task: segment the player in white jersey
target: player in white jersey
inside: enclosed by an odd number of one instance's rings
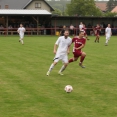
[[[109,23],[106,29],[105,28],[105,33],[106,39],[105,46],[109,45],[108,44],[108,40],[109,41],[112,34],[111,27],[110,29],[110,25]]]
[[[54,46],[54,52],[55,56],[53,61],[54,61],[51,65],[46,75],[49,76],[50,73],[54,67],[58,62],[60,60],[62,60],[63,64],[63,65],[58,73],[58,74],[63,75],[62,72],[64,71],[68,64],[68,57],[70,46],[72,42],[72,40],[69,36],[68,38],[69,34],[69,32],[70,31],[66,30],[65,29],[64,36],[60,36],[56,42]],[[58,50],[57,48],[58,45]]]
[[[81,23],[80,21],[79,30],[80,31],[82,31],[83,25],[82,21]]]
[[[18,32],[20,37],[19,42],[22,42],[20,43],[24,44],[23,40],[25,31],[26,31],[22,24],[20,24],[20,26],[17,31]]]

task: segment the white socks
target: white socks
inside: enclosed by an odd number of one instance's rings
[[[66,68],[66,67],[67,66],[63,65],[60,70],[59,72],[63,72]]]
[[[21,38],[21,43],[24,44],[22,39]]]
[[[66,68],[68,66],[63,65],[60,70],[59,72],[63,72]],[[55,65],[52,63],[49,69],[49,72],[51,72]]]
[[[51,72],[54,67],[54,64],[52,63],[49,69],[49,72]]]

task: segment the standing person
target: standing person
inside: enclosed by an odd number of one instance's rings
[[[19,42],[22,42],[20,43],[24,44],[23,40],[25,31],[26,31],[22,24],[20,24],[20,26],[17,31],[18,32],[20,37]]]
[[[71,23],[70,28],[70,34],[73,35],[74,33],[74,27]]]
[[[61,61],[62,59],[63,65],[58,73],[58,74],[63,75],[62,72],[64,71],[68,64],[68,55],[66,54],[69,54],[69,50],[72,40],[69,36],[68,38],[69,34],[69,32],[70,31],[66,30],[65,29],[64,36],[60,36],[56,42],[54,46],[54,52],[55,56],[53,61],[54,61],[51,65],[46,75],[49,76],[50,73],[54,67],[59,61],[60,59]],[[58,50],[57,48],[58,45]]]
[[[81,22],[80,21],[79,30],[80,31],[81,31],[83,27],[83,23]]]
[[[82,30],[84,31],[84,35],[87,40],[89,40],[86,32],[87,29],[84,23],[83,26]]]
[[[106,39],[105,46],[109,45],[108,44],[108,40],[109,41],[112,34],[111,27],[110,29],[110,25],[109,23],[106,29],[105,28],[105,33]]]
[[[78,59],[80,56],[80,61],[79,66],[82,66],[80,67],[85,68],[85,66],[83,66],[83,62],[86,56],[86,53],[82,51],[82,48],[84,48],[86,41],[86,39],[84,37],[84,31],[80,31],[79,34],[80,35],[72,39],[72,43],[74,43],[73,52],[74,57],[70,59],[69,58],[69,63],[79,60]]]
[[[64,36],[64,33],[66,29],[66,28],[65,24],[60,32],[60,36]]]
[[[99,24],[97,24],[97,25],[94,29],[96,37],[95,42],[98,42],[99,44],[100,34],[101,28]]]

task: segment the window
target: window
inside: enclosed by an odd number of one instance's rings
[[[7,5],[5,5],[5,9],[8,9],[10,7]]]
[[[41,3],[35,3],[35,8],[41,8]]]

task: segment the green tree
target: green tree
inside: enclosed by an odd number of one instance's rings
[[[95,2],[94,0],[71,0],[71,3],[69,4],[67,4],[66,13],[67,11],[68,15],[72,16],[76,15],[81,16],[102,16],[102,12],[96,7]]]
[[[107,11],[111,11],[116,5],[117,7],[117,0],[109,0],[107,3]]]
[[[109,17],[113,17],[117,16],[117,13],[108,12],[104,14],[104,16]]]
[[[53,9],[55,10],[51,13],[53,14],[61,16],[62,15],[62,11],[56,8]]]

